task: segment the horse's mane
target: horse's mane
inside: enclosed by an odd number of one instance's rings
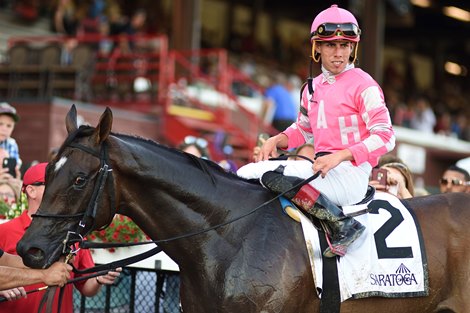
[[[253,183],[253,180],[247,180],[236,175],[236,173],[226,171],[216,163],[210,160],[204,159],[185,152],[178,149],[167,146],[150,139],[135,135],[133,135],[111,132],[110,135],[118,138],[141,142],[155,148],[163,149],[170,153],[182,156],[189,160],[197,167],[202,170],[205,174],[209,176],[213,184],[217,183],[214,174],[215,173],[235,179]],[[61,155],[64,149],[72,143],[76,139],[91,136],[96,128],[89,125],[82,125],[69,135],[61,146],[57,155]]]

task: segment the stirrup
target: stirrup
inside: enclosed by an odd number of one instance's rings
[[[342,239],[343,243],[341,243],[341,239],[339,242],[335,243],[331,243],[329,238],[326,234],[328,246],[323,253],[324,257],[331,258],[337,256],[341,257],[345,255],[349,246],[357,239],[361,236],[365,229],[364,225],[360,225],[363,227],[358,228],[353,234],[350,238],[346,238]]]
[[[329,234],[325,234],[326,239],[328,246],[329,247],[325,249],[323,253],[324,257],[328,258],[332,258],[337,256],[342,257],[346,254],[347,250],[347,246],[343,245],[339,245],[333,246],[328,235]]]

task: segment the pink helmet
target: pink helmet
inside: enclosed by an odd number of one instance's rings
[[[331,7],[319,13],[315,18],[311,26],[311,40],[314,41],[348,40],[354,42],[359,42],[361,30],[360,30],[356,19],[353,14],[346,10],[338,7],[337,5],[332,5]]]

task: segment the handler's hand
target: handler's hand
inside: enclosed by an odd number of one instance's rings
[[[16,288],[5,290],[0,291],[0,296],[4,297],[5,298],[9,301],[12,301],[20,299],[27,296],[25,289],[23,287],[19,287],[17,288]]]
[[[42,279],[45,284],[49,286],[53,286],[58,285],[56,286],[63,287],[66,283],[70,276],[70,271],[72,271],[72,267],[68,264],[61,262],[56,262],[47,269],[42,270],[43,272],[43,279]]]
[[[120,272],[122,272],[122,268],[120,267],[112,271],[109,271],[106,275],[98,276],[96,279],[96,280],[99,284],[112,285],[115,281],[120,275]]]

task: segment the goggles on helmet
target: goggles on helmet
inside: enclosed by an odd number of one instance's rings
[[[318,26],[317,30],[312,33],[310,37],[327,38],[331,38],[336,36],[345,38],[356,39],[360,35],[361,31],[357,25],[353,23],[344,23],[340,24],[332,23],[323,23]]]

